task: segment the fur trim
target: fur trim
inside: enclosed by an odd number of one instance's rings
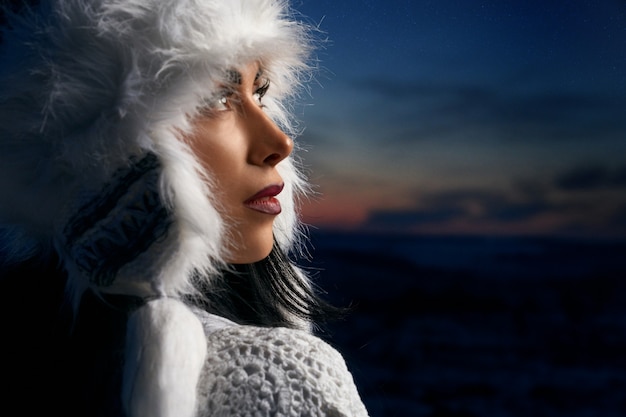
[[[238,67],[252,60],[261,61],[273,83],[264,101],[271,116],[288,133],[295,134],[286,105],[298,88],[301,75],[306,71],[307,35],[305,28],[290,18],[285,2],[280,0],[181,0],[164,2],[159,0],[43,0],[41,7],[24,18],[12,19],[12,29],[5,34],[0,57],[0,168],[0,221],[16,254],[31,252],[34,240],[40,247],[54,246],[61,254],[61,261],[70,273],[77,299],[87,286],[97,291],[174,296],[192,291],[189,281],[190,272],[197,269],[210,275],[222,264],[224,243],[223,222],[210,201],[200,165],[186,145],[176,138],[176,132],[189,131],[189,116],[195,114],[203,98],[209,96],[226,69]],[[151,268],[149,285],[133,285],[146,279],[134,277],[136,271],[145,269],[145,262],[125,268],[109,288],[94,285],[75,265],[62,231],[82,205],[101,194],[118,171],[128,169],[132,158],[139,159],[153,152],[161,163],[158,194],[163,205],[172,215],[172,224],[158,254],[170,253],[157,270]],[[287,186],[279,197],[284,209],[275,222],[275,235],[281,247],[288,250],[298,241],[300,233],[296,207],[298,196],[306,192],[306,184],[290,158],[278,166]],[[142,256],[154,261],[154,254]]]

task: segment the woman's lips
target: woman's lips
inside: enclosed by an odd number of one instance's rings
[[[276,185],[271,185],[263,189],[250,198],[243,202],[245,206],[251,209],[265,214],[276,215],[281,212],[281,206],[279,200],[274,197],[282,191],[284,184],[274,184]]]

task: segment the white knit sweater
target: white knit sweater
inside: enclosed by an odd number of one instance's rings
[[[207,335],[207,358],[198,386],[198,417],[241,416],[341,416],[360,417],[368,415],[343,358],[336,350],[322,340],[303,331],[284,328],[265,328],[239,325],[217,316],[201,312],[200,317]]]

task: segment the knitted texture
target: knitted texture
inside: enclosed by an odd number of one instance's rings
[[[204,323],[208,338],[207,360],[199,384],[198,402],[199,408],[198,417],[218,416],[342,416],[359,417],[368,415],[343,358],[336,350],[322,340],[303,331],[284,328],[263,328],[250,326],[226,325],[221,320],[216,331],[204,318]]]

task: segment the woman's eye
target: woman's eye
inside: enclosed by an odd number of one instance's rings
[[[214,102],[212,107],[214,111],[225,111],[230,109],[229,96],[227,95],[220,95]]]
[[[262,100],[265,95],[267,92],[270,86],[270,82],[269,80],[265,80],[253,93],[253,97],[256,102],[260,107],[264,107]]]
[[[236,90],[225,88],[215,95],[204,99],[202,105],[202,111],[208,114],[214,114],[231,110],[239,103],[240,98]],[[263,80],[260,85],[256,86],[252,94],[252,98],[257,105],[262,108],[265,107],[262,101],[268,90],[270,85],[269,80]]]
[[[227,111],[231,109],[231,100],[234,92],[225,90],[214,96],[209,98],[204,98],[202,105],[202,109],[204,112],[211,113],[222,112]]]

